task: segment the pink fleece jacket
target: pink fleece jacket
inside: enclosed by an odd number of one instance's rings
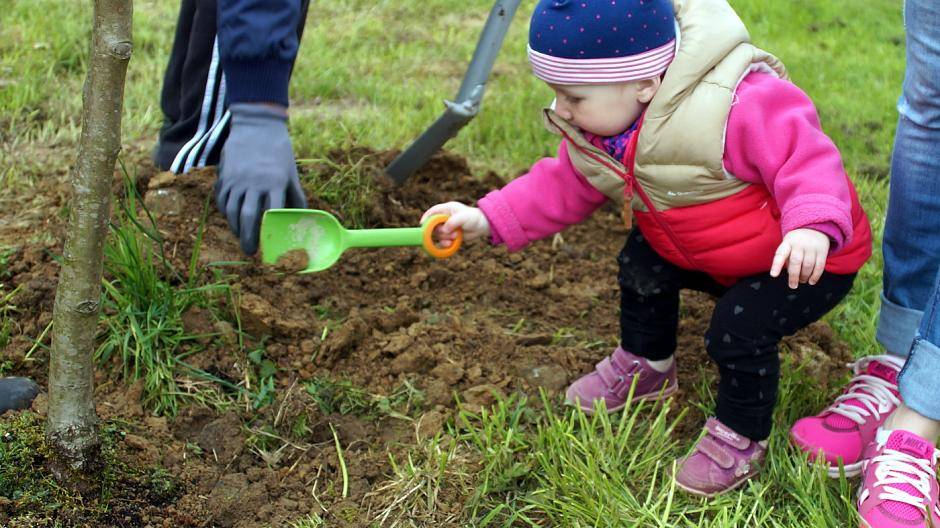
[[[728,119],[723,163],[727,172],[744,181],[766,186],[780,209],[782,234],[800,228],[811,228],[825,233],[832,241],[831,255],[839,251],[852,236],[852,201],[849,182],[837,148],[821,129],[816,110],[810,99],[796,85],[769,74],[755,72],[746,76],[739,85]],[[575,170],[567,154],[567,147],[562,140],[556,158],[544,158],[533,165],[528,173],[489,193],[477,203],[490,222],[493,244],[505,243],[510,251],[517,251],[533,241],[550,236],[584,220],[608,199]]]

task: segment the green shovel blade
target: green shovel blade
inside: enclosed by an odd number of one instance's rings
[[[325,270],[335,264],[346,249],[359,247],[422,246],[422,228],[403,228],[348,230],[344,228],[334,216],[325,211],[300,209],[272,209],[266,211],[262,220],[260,232],[260,244],[262,260],[265,264],[274,264],[287,253],[300,250],[306,253],[307,260],[306,267],[299,273],[307,273]]]

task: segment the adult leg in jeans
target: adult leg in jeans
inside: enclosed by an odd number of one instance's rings
[[[933,288],[940,256],[940,6],[928,0],[908,0],[905,4],[905,23],[907,31],[907,64],[902,95],[898,103],[899,118],[892,161],[889,200],[883,240],[884,275],[881,312],[876,337],[889,353],[906,356],[910,350],[925,310],[935,292]]]
[[[884,289],[877,338],[890,353],[910,355],[899,379],[901,395],[906,407],[925,417],[940,421],[940,392],[935,381],[940,369],[938,303],[937,273],[940,262],[940,6],[928,0],[908,0],[905,4],[905,24],[907,31],[907,65],[903,93],[898,105],[900,115],[894,149],[889,204],[884,236]]]
[[[914,414],[936,421],[940,419],[940,390],[935,379],[940,370],[940,322],[937,305],[940,301],[937,282],[940,263],[940,6],[928,0],[908,0],[905,4],[905,24],[907,31],[907,64],[903,94],[898,104],[900,115],[894,149],[889,204],[884,236],[884,289],[877,338],[890,353],[910,355],[899,378],[899,385],[904,407],[887,425],[900,428],[913,427],[933,440],[940,430],[937,424],[917,419]]]
[[[865,449],[875,438],[876,432],[900,402],[897,380],[931,296],[940,256],[940,112],[940,5],[931,0],[907,0],[904,7],[907,38],[907,65],[902,94],[898,102],[899,118],[892,161],[889,202],[883,241],[884,263],[884,287],[880,317],[876,337],[889,354],[861,358],[855,365],[855,375],[843,393],[833,404],[818,415],[799,420],[790,433],[795,444],[812,455],[821,453],[830,467],[830,476],[839,476],[838,464],[843,463],[849,476],[859,472],[866,456]],[[907,376],[921,367],[915,365],[908,368]],[[926,362],[927,355],[916,363]],[[933,368],[940,368],[940,361]]]
[[[859,511],[864,524],[876,528],[902,526],[926,526],[940,523],[939,491],[936,479],[936,453],[934,445],[940,432],[940,386],[937,382],[940,366],[940,287],[938,273],[940,261],[940,5],[931,0],[905,0],[905,17],[907,36],[907,63],[902,96],[898,105],[900,115],[893,156],[889,204],[884,236],[884,291],[877,337],[890,353],[908,355],[898,379],[901,405],[879,430],[864,456],[866,460],[859,500]]]

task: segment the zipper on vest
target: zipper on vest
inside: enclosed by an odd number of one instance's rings
[[[668,236],[676,248],[693,268],[699,268],[696,262],[680,243],[678,238],[665,220],[660,216],[658,211],[634,176],[634,167],[637,142],[642,126],[643,115],[641,117],[637,129],[632,136],[628,145],[626,159],[624,165],[627,170],[626,173],[611,165],[607,160],[584,148],[577,144],[562,127],[555,125],[567,141],[581,152],[609,169],[622,178],[627,186],[636,192],[658,225]]]

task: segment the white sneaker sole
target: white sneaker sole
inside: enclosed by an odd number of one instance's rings
[[[864,461],[860,461],[855,463],[842,466],[843,467],[830,465],[827,466],[827,474],[829,478],[838,479],[841,477],[841,473],[840,469],[844,469],[845,476],[848,478],[853,478],[861,475]],[[814,465],[811,461],[810,466]]]

